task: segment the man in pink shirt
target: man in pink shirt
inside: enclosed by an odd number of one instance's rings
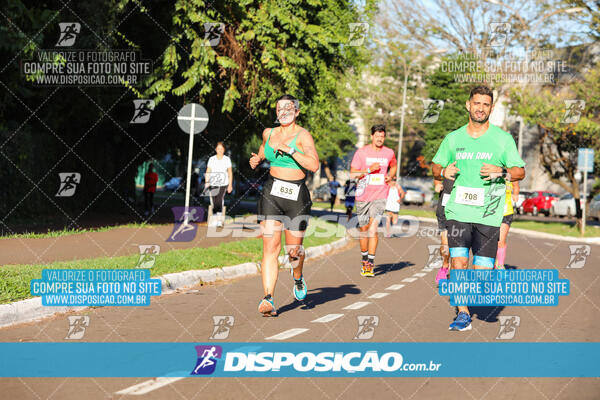
[[[393,150],[383,145],[386,133],[384,125],[373,125],[371,129],[371,143],[357,150],[351,163],[351,177],[359,179],[356,191],[356,204],[360,236],[360,245],[362,258],[361,265],[361,275],[367,277],[374,277],[374,260],[378,241],[377,230],[380,220],[384,213],[389,187],[388,182],[394,179],[397,167],[395,155]]]

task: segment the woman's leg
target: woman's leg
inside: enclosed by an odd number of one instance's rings
[[[290,263],[292,264],[293,268],[293,275],[295,279],[299,279],[302,275],[304,259],[305,259],[305,254],[302,245],[304,235],[305,231],[297,231],[285,230],[285,247],[290,259]]]
[[[500,228],[500,232],[497,252],[495,266],[504,266],[507,245],[506,241],[510,226],[506,223],[502,223]]]
[[[268,220],[260,222],[263,241],[263,254],[261,266],[261,271],[264,293],[266,295],[274,295],[275,286],[277,281],[279,264],[278,266],[278,258],[281,248],[281,235],[282,223],[275,220]]]

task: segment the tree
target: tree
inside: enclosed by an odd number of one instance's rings
[[[596,149],[595,171],[600,165],[600,64],[597,64],[579,80],[567,87],[547,87],[534,93],[528,88],[514,88],[510,93],[511,111],[523,117],[526,123],[537,126],[542,137],[539,142],[540,162],[552,181],[560,186],[573,195],[576,200],[577,216],[581,219],[579,182],[575,178],[577,167],[577,149],[583,147]]]

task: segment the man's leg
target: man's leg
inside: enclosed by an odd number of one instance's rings
[[[361,268],[363,268],[365,263],[368,261],[368,251],[369,239],[367,233],[369,226],[368,206],[369,208],[370,203],[366,202],[360,202],[360,201],[356,203],[359,234],[359,243],[361,255]]]
[[[453,220],[445,221],[448,232],[448,242],[452,268],[457,270],[466,269],[468,265],[469,251],[472,246],[473,234],[473,224],[460,222]],[[457,305],[458,314],[454,321],[450,324],[449,330],[463,331],[472,329],[471,324],[471,320],[468,307],[465,305]]]

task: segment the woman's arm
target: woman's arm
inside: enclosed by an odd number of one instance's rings
[[[307,130],[303,130],[300,135],[300,144],[304,153],[294,152],[292,156],[302,167],[312,172],[316,172],[319,168],[320,162],[314,143],[312,136]],[[288,154],[291,148],[285,144],[281,143],[275,151],[280,150]]]

